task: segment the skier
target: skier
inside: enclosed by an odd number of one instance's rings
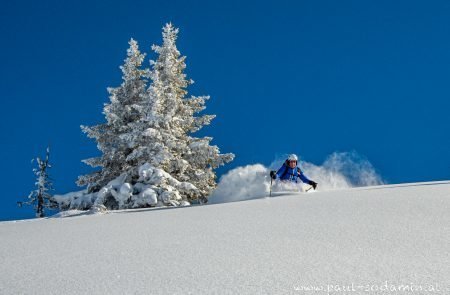
[[[298,158],[295,154],[290,154],[282,167],[277,171],[271,171],[270,176],[274,179],[279,179],[282,181],[289,181],[297,183],[299,178],[303,182],[308,184],[312,186],[315,190],[317,186],[317,183],[311,180],[309,180],[297,166]]]

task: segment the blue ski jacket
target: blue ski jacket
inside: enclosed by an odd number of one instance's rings
[[[300,169],[299,167],[291,168],[284,163],[282,167],[276,172],[276,178],[280,179],[281,180],[288,180],[294,182],[298,182],[299,177],[301,181],[305,183],[309,183],[310,180],[306,177]]]

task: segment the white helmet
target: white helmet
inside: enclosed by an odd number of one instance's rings
[[[298,161],[298,157],[294,154],[290,154],[287,159],[289,161]]]

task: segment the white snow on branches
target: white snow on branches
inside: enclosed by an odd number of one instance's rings
[[[85,192],[66,195],[71,201],[64,200],[60,203],[63,208],[88,208],[94,206],[103,205],[110,209],[117,209],[164,205],[186,205],[193,201],[206,199],[216,187],[216,175],[214,169],[233,160],[234,154],[221,154],[218,147],[210,144],[212,137],[196,138],[192,134],[211,122],[215,115],[195,115],[205,109],[205,102],[210,96],[188,96],[187,87],[194,83],[184,75],[186,57],[181,55],[176,46],[176,41],[179,30],[169,23],[163,27],[163,44],[151,46],[158,58],[150,61],[150,68],[143,68],[144,54],[140,52],[136,41],[131,39],[124,64],[121,68],[123,81],[119,87],[109,89],[110,101],[104,108],[106,122],[95,126],[82,126],[82,130],[91,138],[96,140],[101,156],[84,160],[87,165],[101,168],[90,174],[78,177],[78,185],[88,187]]]

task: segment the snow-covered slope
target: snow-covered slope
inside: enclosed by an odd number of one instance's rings
[[[327,289],[332,294],[381,294],[375,290],[387,290],[382,294],[420,294],[418,287],[425,294],[450,294],[450,182],[435,182],[384,186],[283,196],[230,203],[167,209],[139,210],[61,218],[0,223],[0,294],[189,294],[234,293],[259,294],[264,293],[327,294]],[[312,287],[319,289],[314,291],[306,289]],[[407,291],[393,291],[402,288]]]

